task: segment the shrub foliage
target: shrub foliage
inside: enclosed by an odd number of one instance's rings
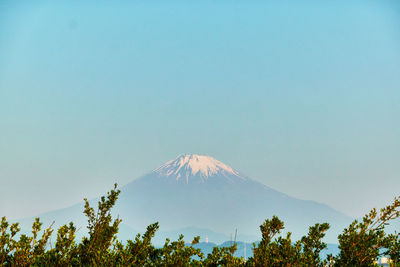
[[[390,266],[400,266],[400,233],[386,234],[384,230],[390,221],[399,217],[400,199],[396,197],[392,204],[378,211],[374,209],[360,221],[356,220],[349,225],[338,237],[340,253],[336,256],[329,255],[326,259],[321,259],[320,252],[327,246],[322,240],[329,228],[329,223],[318,223],[310,227],[308,234],[297,241],[291,240],[291,232],[281,237],[280,232],[284,229],[284,222],[275,216],[265,221],[260,227],[262,238],[261,242],[253,245],[253,256],[247,259],[234,256],[236,249],[235,242],[229,247],[214,247],[212,253],[204,255],[199,248],[193,246],[198,243],[200,238],[196,237],[189,245],[185,243],[182,235],[175,241],[166,240],[164,246],[159,249],[152,244],[152,239],[159,227],[158,223],[150,224],[143,235],[138,234],[134,240],[128,240],[123,243],[117,239],[118,229],[122,219],[113,219],[111,213],[120,192],[116,186],[105,196],[101,197],[96,211],[85,198],[84,212],[88,221],[88,235],[78,242],[75,237],[76,227],[72,222],[62,226],[58,230],[55,244],[50,244],[50,238],[53,232],[52,224],[47,228],[43,229],[39,217],[33,222],[31,235],[19,234],[20,229],[18,223],[10,224],[3,216],[0,226],[0,266],[7,266],[301,266],[375,266],[377,258],[385,256],[390,258]]]

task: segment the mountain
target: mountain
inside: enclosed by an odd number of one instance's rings
[[[164,229],[175,229],[190,226],[210,229],[228,236],[237,229],[239,234],[250,236],[255,240],[260,239],[259,226],[265,219],[277,215],[285,221],[286,229],[294,233],[294,238],[299,238],[308,231],[308,227],[318,222],[330,222],[333,228],[328,232],[329,240],[334,243],[337,235],[351,221],[349,217],[325,205],[312,201],[296,199],[271,188],[247,177],[225,164],[209,156],[190,154],[184,154],[168,162],[144,176],[122,187],[119,203],[115,211],[123,218],[125,223],[136,229],[142,229],[149,224],[157,220]]]
[[[122,187],[120,196],[114,211],[115,215],[123,219],[123,223],[120,235],[122,239],[134,238],[136,233],[145,231],[146,226],[157,221],[160,223],[160,232],[156,237],[160,243],[166,236],[177,237],[179,230],[187,236],[186,241],[197,235],[201,235],[202,241],[208,234],[210,242],[219,243],[238,230],[237,240],[249,242],[255,241],[260,239],[259,225],[266,219],[278,215],[285,223],[285,231],[293,232],[293,238],[297,239],[308,232],[308,227],[318,222],[329,222],[332,228],[328,231],[326,241],[333,243],[337,242],[337,236],[352,219],[326,205],[313,201],[296,199],[247,177],[231,167],[209,156],[190,154],[183,154],[141,177]],[[72,221],[77,222],[78,227],[85,227],[86,221],[82,214],[83,204],[79,204],[68,208],[39,215],[46,224],[56,220],[56,226]],[[93,206],[97,203],[96,199],[91,201]]]

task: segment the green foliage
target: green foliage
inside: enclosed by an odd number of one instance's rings
[[[325,249],[327,245],[321,241],[325,235],[325,233],[330,227],[328,223],[318,224],[318,223],[313,226],[309,228],[309,232],[307,236],[305,236],[300,240],[303,246],[303,250],[302,261],[309,264],[309,266],[323,266],[327,263],[324,261],[321,262],[320,253],[323,249]]]
[[[101,197],[96,212],[85,198],[84,212],[88,221],[88,235],[79,242],[75,240],[76,228],[72,222],[59,228],[54,246],[49,241],[53,231],[51,224],[48,228],[43,229],[39,218],[35,218],[30,236],[23,234],[19,235],[20,229],[18,223],[9,224],[4,216],[1,220],[0,227],[0,266],[273,266],[373,266],[378,257],[385,255],[391,259],[390,266],[400,266],[400,233],[386,235],[384,231],[385,226],[392,220],[400,216],[400,202],[397,197],[392,204],[380,210],[380,214],[374,209],[359,222],[356,220],[338,236],[340,252],[336,257],[331,255],[326,259],[321,259],[320,252],[327,247],[322,241],[329,227],[328,223],[316,224],[309,228],[309,233],[296,242],[291,239],[291,232],[287,233],[284,237],[280,235],[285,223],[275,216],[265,221],[260,227],[262,239],[258,245],[253,244],[253,256],[247,260],[233,256],[237,248],[235,243],[228,247],[214,247],[212,252],[206,256],[193,246],[199,242],[199,237],[194,238],[191,244],[185,244],[182,234],[176,242],[167,239],[163,247],[157,248],[152,245],[152,239],[159,228],[158,223],[150,224],[143,235],[138,234],[133,240],[128,240],[125,244],[116,239],[121,218],[112,219],[111,211],[117,200],[120,192],[116,186],[105,196]]]
[[[385,255],[387,255],[391,260],[390,266],[400,266],[400,233],[394,233],[396,234],[391,234],[386,237],[384,241],[385,246],[387,250],[386,249]]]
[[[382,255],[381,249],[387,247],[393,249],[391,251],[395,252],[396,248],[395,244],[389,241],[394,239],[387,238],[384,231],[385,227],[390,221],[399,217],[400,215],[399,206],[400,208],[400,202],[399,198],[395,198],[394,202],[390,205],[381,209],[379,215],[376,209],[371,210],[370,213],[364,216],[361,222],[355,221],[351,223],[349,227],[345,229],[343,233],[338,236],[340,253],[337,257],[331,257],[334,266],[373,266],[378,257]]]
[[[229,247],[214,247],[212,253],[207,256],[203,263],[206,266],[245,266],[245,260],[242,258],[235,257],[234,254],[237,249],[236,242]]]
[[[128,240],[125,248],[121,243],[118,243],[118,250],[120,253],[119,258],[119,262],[122,264],[130,263],[131,264],[140,266],[149,265],[159,256],[159,251],[151,244],[151,240],[154,236],[159,227],[158,223],[155,223],[148,226],[146,231],[142,237],[139,233],[136,237],[134,241]]]
[[[92,207],[90,207],[88,200],[84,199],[85,203],[84,212],[88,219],[88,223],[89,237],[84,237],[77,249],[80,257],[80,261],[85,265],[100,265],[110,261],[109,253],[108,253],[111,246],[115,244],[116,240],[116,235],[118,232],[118,227],[121,221],[120,219],[112,220],[111,209],[115,204],[120,191],[116,190],[117,186],[115,183],[114,189],[109,192],[106,199],[103,195],[98,203],[98,209],[96,213]]]
[[[2,217],[1,225],[0,250],[0,261],[1,265],[24,266],[34,265],[42,260],[46,255],[45,249],[52,232],[51,226],[44,230],[40,238],[38,238],[42,225],[38,217],[36,218],[32,226],[32,237],[22,234],[18,241],[14,239],[20,230],[17,223],[12,224],[10,227],[5,217]]]
[[[201,260],[203,258],[203,254],[202,254],[200,249],[192,247],[199,242],[200,237],[195,237],[190,246],[185,245],[185,243],[183,239],[183,235],[181,235],[177,241],[171,242],[168,238],[163,246],[164,247],[158,250],[158,255],[152,263],[152,265],[159,266],[200,266],[200,261],[194,259],[194,256],[198,256]]]
[[[258,246],[253,249],[254,257],[249,259],[248,264],[255,266],[323,266],[327,263],[321,260],[319,255],[322,249],[326,248],[326,244],[321,241],[329,227],[328,223],[317,224],[309,228],[309,232],[307,236],[302,237],[300,241],[294,242],[292,241],[290,231],[284,238],[280,236],[273,240],[274,237],[279,234],[284,228],[284,223],[275,216],[273,216],[272,220],[266,220],[260,227],[262,235],[262,239]]]

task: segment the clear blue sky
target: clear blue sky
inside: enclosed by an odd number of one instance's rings
[[[4,1],[0,3],[0,214],[14,218],[27,216],[77,203],[85,196],[94,197],[110,189],[114,181],[123,185],[182,153],[197,153],[210,155],[251,177],[292,196],[323,202],[350,215],[359,216],[374,206],[382,206],[400,193],[400,2],[379,0],[255,1],[214,0],[182,1]]]

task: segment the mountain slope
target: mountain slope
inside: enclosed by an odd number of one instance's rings
[[[298,238],[307,231],[308,227],[317,222],[330,222],[334,228],[328,232],[330,239],[336,240],[336,236],[351,219],[345,215],[325,205],[316,202],[296,199],[272,189],[258,182],[245,177],[232,168],[210,157],[190,154],[186,154],[168,162],[151,173],[140,178],[123,187],[117,211],[127,224],[137,229],[142,229],[151,222],[159,221],[161,226],[167,229],[173,229],[191,226],[206,228],[228,235],[237,228],[239,232],[248,235],[259,236],[259,225],[265,220],[275,214],[284,220],[288,231],[294,232],[294,237]]]

